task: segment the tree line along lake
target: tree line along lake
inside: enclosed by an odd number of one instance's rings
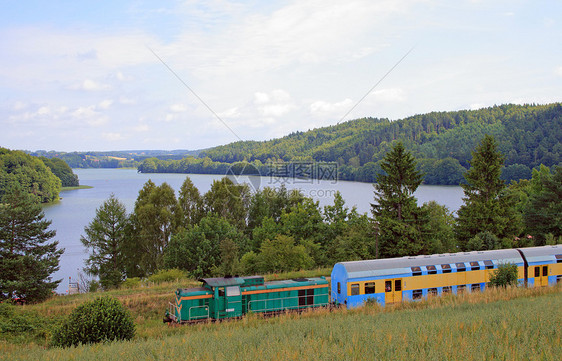
[[[51,229],[57,230],[56,240],[65,251],[60,260],[60,269],[52,276],[54,280],[63,279],[56,292],[66,294],[69,284],[69,276],[75,283],[89,255],[80,241],[80,236],[84,234],[84,228],[95,218],[96,210],[113,193],[127,208],[128,213],[132,212],[139,191],[150,178],[157,186],[166,181],[177,193],[187,175],[203,195],[210,189],[213,181],[221,179],[224,175],[190,174],[164,174],[158,173],[148,174],[138,173],[136,169],[74,169],[80,180],[80,184],[94,187],[86,189],[76,189],[61,192],[59,202],[44,206],[45,218],[52,221]],[[334,180],[318,180],[252,176],[236,179],[240,182],[246,181],[253,188],[271,187],[275,188],[285,185],[287,189],[299,189],[304,195],[319,201],[320,206],[331,205],[337,190],[341,193],[349,209],[355,206],[360,213],[369,213],[374,197],[372,184]],[[421,185],[415,193],[419,205],[433,200],[455,212],[462,205],[463,189],[458,186],[437,186]]]

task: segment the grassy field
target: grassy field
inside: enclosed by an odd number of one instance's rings
[[[360,309],[320,310],[265,319],[252,315],[241,320],[218,323],[208,323],[191,326],[171,327],[160,323],[165,304],[172,299],[170,288],[176,285],[166,284],[147,288],[112,291],[133,313],[137,327],[137,336],[133,341],[85,346],[67,349],[49,348],[39,339],[0,341],[0,359],[13,360],[149,360],[170,359],[193,360],[370,360],[374,359],[463,360],[557,360],[562,352],[562,291],[561,287],[534,289],[514,288],[438,298],[382,308],[374,304]],[[40,305],[26,306],[20,311],[35,315],[40,319],[55,320],[64,316],[78,304],[96,295],[75,295],[55,298]]]

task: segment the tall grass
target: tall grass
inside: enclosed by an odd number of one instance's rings
[[[521,288],[491,289],[486,292],[434,298],[420,302],[405,303],[383,308],[375,304],[356,309],[320,310],[265,319],[253,314],[241,320],[177,327],[169,327],[151,318],[146,319],[141,333],[132,341],[101,345],[83,346],[67,349],[47,349],[31,344],[22,349],[7,343],[0,343],[0,357],[12,360],[30,359],[53,360],[144,360],[160,359],[227,360],[341,360],[403,359],[454,360],[558,360],[561,351],[562,319],[562,288],[527,289]]]

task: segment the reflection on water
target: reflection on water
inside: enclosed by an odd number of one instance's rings
[[[57,290],[60,293],[64,293],[68,288],[69,277],[76,279],[88,256],[80,241],[84,228],[94,218],[96,210],[112,193],[126,205],[128,212],[132,211],[139,191],[145,182],[150,179],[158,185],[166,181],[177,193],[187,174],[142,174],[133,169],[76,169],[75,173],[79,176],[80,184],[94,187],[61,192],[62,200],[55,204],[44,206],[46,219],[52,220],[51,228],[57,231],[56,239],[65,251],[60,260],[60,270],[53,275],[53,279],[63,279]],[[278,178],[262,177],[253,177],[250,183],[255,187],[278,187],[284,184],[289,189],[300,189],[303,194],[318,200],[321,206],[332,204],[336,190],[341,193],[348,207],[356,206],[360,213],[370,212],[370,205],[373,200],[373,189],[372,184],[341,181],[324,181],[297,179],[287,179],[282,181]],[[457,186],[420,186],[415,194],[420,204],[433,200],[448,207],[451,211],[456,211],[462,203],[463,189]],[[219,175],[201,175],[191,174],[189,177],[202,194],[209,190],[213,181],[223,177]]]

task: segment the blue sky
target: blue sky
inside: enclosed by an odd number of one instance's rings
[[[399,0],[199,1],[185,1],[0,1],[0,145],[11,149],[76,151],[140,149],[201,149],[240,140],[265,140],[361,117],[401,118],[426,112],[471,109],[507,103],[548,103],[562,101],[562,1],[479,1]],[[361,98],[411,49],[400,64],[354,108]]]

